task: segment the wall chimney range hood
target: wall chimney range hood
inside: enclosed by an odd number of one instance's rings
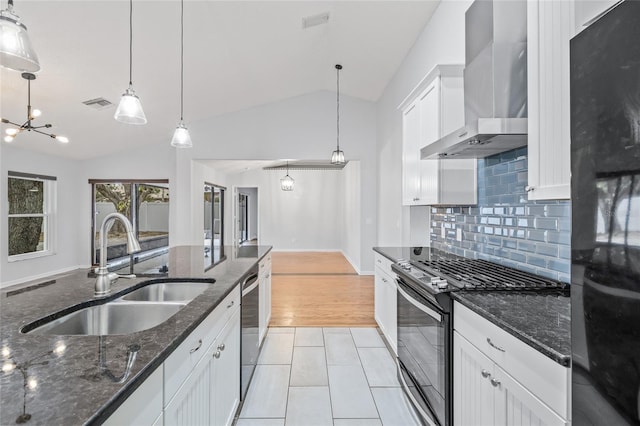
[[[464,72],[465,126],[422,148],[421,159],[452,159],[481,158],[527,145],[527,9],[526,0],[497,1],[487,0],[476,0],[465,13],[465,68]]]

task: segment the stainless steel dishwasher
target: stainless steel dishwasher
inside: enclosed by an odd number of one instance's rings
[[[242,282],[241,317],[241,400],[245,399],[248,387],[256,366],[259,353],[259,294],[258,265],[256,264],[245,276]]]

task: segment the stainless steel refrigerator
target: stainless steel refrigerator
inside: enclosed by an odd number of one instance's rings
[[[621,3],[571,40],[571,142],[572,186],[572,421],[573,425],[640,425],[640,2],[627,0]]]

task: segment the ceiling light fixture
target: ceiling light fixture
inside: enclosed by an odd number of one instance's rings
[[[129,43],[129,85],[122,96],[117,109],[113,117],[118,121],[129,124],[135,124],[139,125],[146,124],[147,120],[145,115],[139,98],[133,89],[132,84],[132,51],[133,47],[132,36],[132,22],[133,0],[130,0],[130,11],[129,28],[130,32]]]
[[[333,151],[331,159],[331,164],[341,165],[345,163],[344,152],[340,148],[339,144],[340,134],[340,100],[339,79],[339,75],[342,65],[336,63],[335,67],[337,71],[337,147],[335,151]]]
[[[184,87],[184,0],[181,0],[181,72],[180,89],[181,93],[180,104],[180,120],[173,135],[171,142],[171,146],[181,148],[192,148],[192,142],[187,128],[183,120],[183,109]]]
[[[26,26],[20,22],[20,18],[13,12],[13,0],[9,0],[7,8],[0,12],[0,66],[20,72],[37,72],[41,68],[36,54],[32,46],[28,35]]]
[[[281,185],[281,189],[284,191],[293,191],[294,187],[294,179],[289,176],[289,164],[287,160],[287,172],[285,176],[281,180],[280,178]]]
[[[22,73],[22,77],[28,81],[28,91],[27,114],[27,121],[22,124],[18,124],[10,121],[4,118],[1,119],[2,123],[11,124],[18,127],[16,128],[7,128],[5,132],[7,134],[4,138],[4,142],[12,142],[17,135],[23,131],[31,131],[48,136],[57,140],[62,143],[68,143],[69,139],[65,136],[52,134],[44,132],[38,129],[47,128],[51,128],[52,124],[46,124],[39,126],[33,126],[32,121],[41,114],[40,110],[34,109],[32,108],[30,98],[31,91],[30,90],[30,85],[31,81],[36,79],[35,74],[24,72],[26,73]]]

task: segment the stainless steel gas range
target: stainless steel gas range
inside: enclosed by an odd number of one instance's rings
[[[453,380],[453,321],[451,292],[463,291],[543,291],[564,288],[565,284],[483,260],[468,259],[426,248],[410,261],[400,261],[392,265],[392,269],[397,275],[398,375],[404,389],[425,422],[432,425],[448,426],[453,424],[452,388]]]

